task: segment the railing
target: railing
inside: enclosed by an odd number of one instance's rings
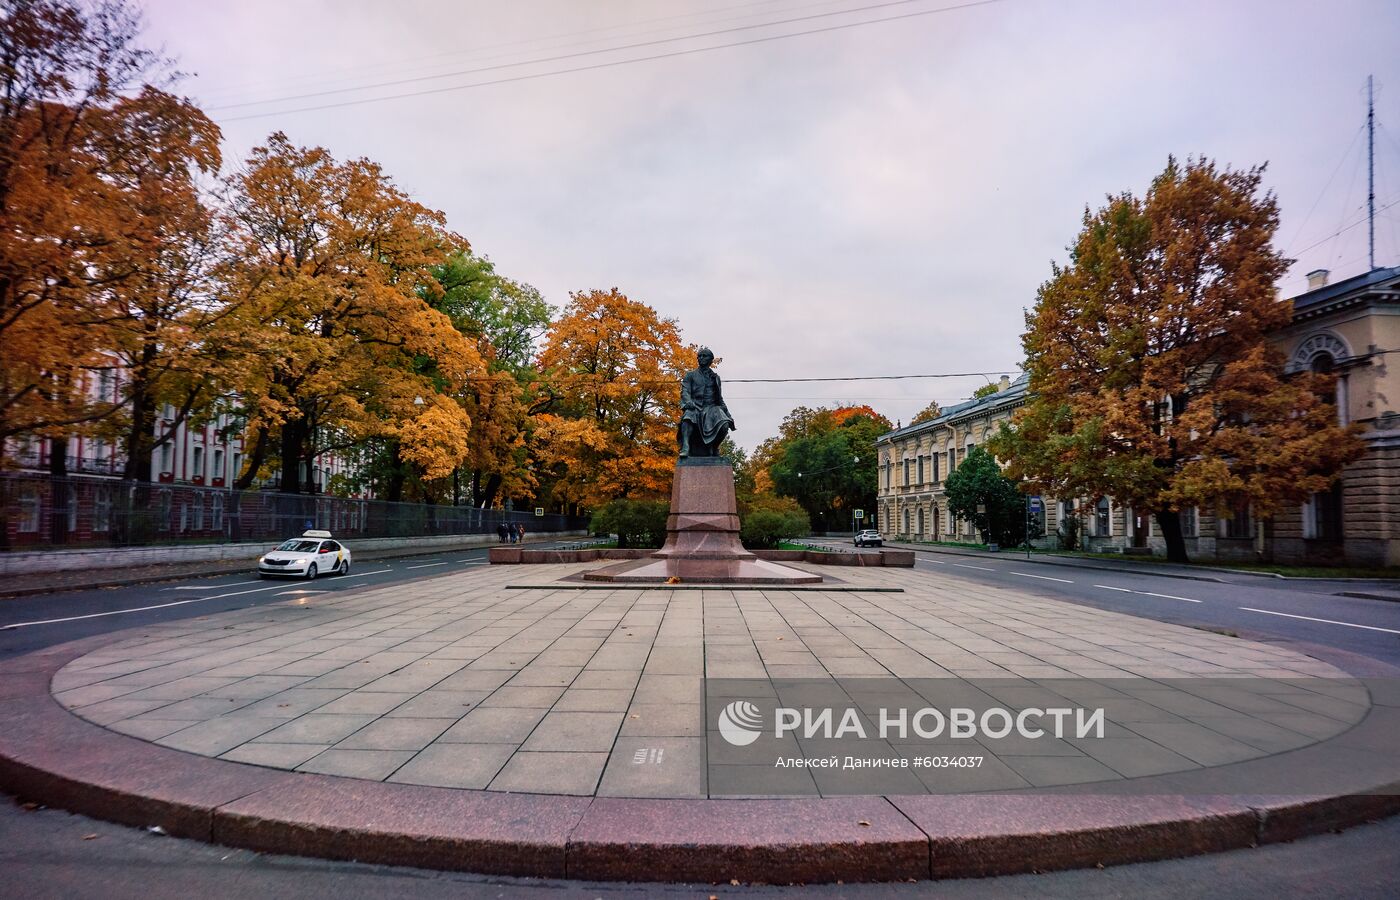
[[[66,478],[22,474],[0,476],[0,549],[88,548],[180,543],[253,542],[277,541],[317,527],[347,539],[444,535],[495,534],[500,523],[524,525],[527,534],[581,530],[587,527],[586,518],[476,508],[344,498],[321,495],[290,495],[267,491],[242,491],[199,485],[138,482],[96,477],[71,476]]]

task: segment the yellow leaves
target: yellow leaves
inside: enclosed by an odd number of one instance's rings
[[[449,398],[438,395],[426,402],[420,413],[390,430],[399,439],[402,458],[421,467],[428,479],[444,478],[466,459],[471,420],[464,410]]]
[[[564,314],[553,326],[538,362],[557,399],[549,415],[541,416],[537,435],[541,460],[557,475],[556,492],[564,499],[596,507],[617,497],[641,498],[666,496],[676,460],[675,425],[679,415],[679,379],[692,362],[674,321],[660,317],[649,305],[631,300],[616,289],[574,293]]]

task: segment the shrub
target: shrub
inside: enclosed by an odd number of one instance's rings
[[[741,539],[745,547],[752,549],[771,549],[776,547],[782,539],[803,536],[810,532],[810,521],[806,513],[799,508],[775,508],[767,505],[753,507],[743,516],[741,524]]]
[[[618,548],[660,548],[664,542],[666,535],[666,520],[669,514],[669,502],[657,500],[637,500],[619,499],[610,502],[594,512],[590,524],[590,532],[601,535],[618,534]]]

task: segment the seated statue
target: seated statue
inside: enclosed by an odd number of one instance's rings
[[[722,397],[720,377],[711,369],[715,354],[706,347],[702,347],[697,354],[698,367],[684,375],[681,391],[682,416],[678,429],[679,456],[683,459],[693,457],[714,457],[719,455],[719,448],[729,432],[737,430],[733,419]]]

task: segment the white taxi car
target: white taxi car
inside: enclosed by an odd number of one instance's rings
[[[328,573],[344,575],[349,573],[351,565],[351,551],[342,544],[332,539],[331,532],[320,530],[308,530],[300,537],[287,540],[259,559],[258,570],[261,577],[282,576],[291,576],[315,579],[319,574]]]

